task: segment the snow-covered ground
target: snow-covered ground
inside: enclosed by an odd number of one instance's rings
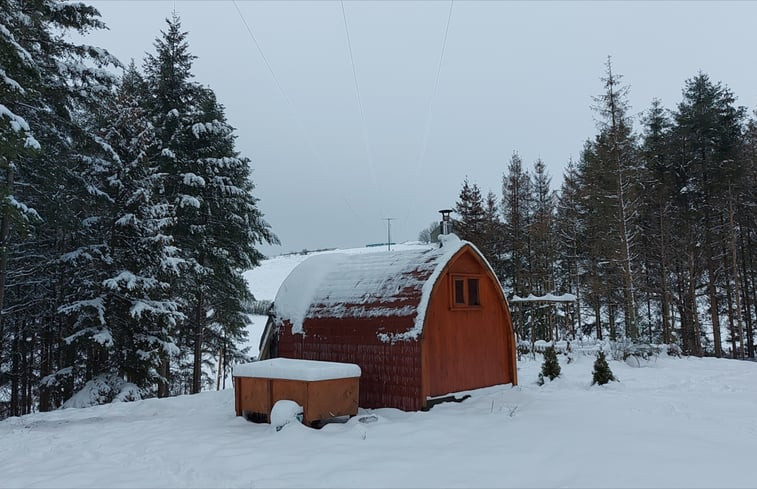
[[[562,356],[563,376],[541,387],[535,384],[541,361],[525,359],[518,363],[520,386],[499,386],[473,391],[465,402],[438,405],[428,412],[408,413],[393,409],[364,410],[344,424],[329,424],[319,431],[291,423],[278,432],[267,425],[254,424],[235,416],[232,389],[195,395],[34,414],[0,422],[0,487],[591,487],[757,487],[757,477],[752,466],[757,447],[757,363],[728,360],[663,357],[638,369],[621,362],[609,362],[620,382],[601,387],[590,385],[593,357],[577,353],[569,365]],[[272,300],[288,272],[308,256],[290,255],[270,259],[246,275],[257,300]],[[250,329],[251,354],[255,354],[265,318],[256,317]],[[383,248],[361,248],[348,253],[378,252]]]
[[[330,424],[319,430],[289,424],[280,431],[235,417],[231,390],[160,400],[150,400],[36,414],[0,421],[0,487],[756,487],[757,481],[753,465],[757,440],[757,364],[732,360],[662,358],[642,368],[632,368],[621,362],[609,362],[620,382],[601,387],[590,385],[592,357],[577,357],[569,366],[563,362],[563,376],[539,388],[535,383],[541,362],[528,359],[519,363],[520,387],[500,386],[470,392],[473,396],[464,402],[438,405],[428,412],[403,412],[393,409],[365,410],[345,424]]]

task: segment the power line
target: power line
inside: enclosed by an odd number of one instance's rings
[[[443,40],[441,52],[437,69],[431,97],[429,103],[421,150],[419,157],[418,169],[419,173],[422,168],[424,160],[428,137],[430,130],[430,123],[432,115],[433,104],[437,93],[441,70],[442,68],[450,24],[451,22],[454,0],[450,0],[450,4],[448,14]]]
[[[308,149],[313,155],[321,167],[325,169],[326,167],[322,159],[316,150],[309,137],[302,121],[293,103],[281,84],[262,48],[245,18],[238,5],[236,0],[231,0],[239,16],[263,61],[273,79],[275,84],[288,106],[292,115],[298,126]],[[350,204],[343,192],[342,197],[350,210],[358,219],[362,221],[362,219]]]
[[[451,22],[454,0],[450,0],[448,14],[442,44],[439,60],[433,87],[428,107],[423,135],[421,143],[421,149],[418,157],[418,161],[416,167],[416,177],[420,177],[423,168],[430,130],[431,122],[433,111],[433,106],[436,96],[445,53],[449,29]],[[412,197],[411,204],[406,211],[403,219],[407,216],[407,212],[414,207],[415,200],[417,197],[417,192],[414,192]]]
[[[284,90],[270,64],[254,34],[241,11],[236,1],[237,0],[231,0],[249,35],[252,40],[272,77],[278,89],[281,93],[285,100],[293,111],[294,113],[294,106]]]
[[[359,86],[354,59],[347,19],[343,0],[340,0],[340,3],[345,30],[354,82],[361,119],[361,125],[363,141],[367,155],[370,175],[375,187],[377,186],[372,154],[368,141],[366,133],[366,124],[365,113]]]

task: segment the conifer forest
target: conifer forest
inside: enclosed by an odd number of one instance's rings
[[[629,89],[608,58],[594,104],[598,133],[588,138],[577,161],[568,161],[558,191],[550,191],[551,179],[542,161],[536,160],[531,168],[514,152],[503,174],[499,196],[490,190],[485,197],[479,184],[464,180],[456,204],[456,233],[476,244],[488,258],[510,296],[526,297],[570,293],[578,300],[570,306],[540,303],[512,306],[518,339],[570,340],[585,337],[646,344],[665,344],[684,354],[755,359],[754,331],[757,306],[755,259],[757,236],[757,117],[735,103],[735,96],[724,84],[699,71],[684,83],[681,100],[675,108],[665,108],[656,99],[634,124],[627,98]]]
[[[96,10],[83,4],[36,1],[0,0],[0,171],[2,175],[0,220],[0,418],[57,408],[88,383],[102,401],[195,393],[215,382],[204,360],[206,353],[226,367],[244,354],[238,348],[246,333],[246,318],[252,298],[241,272],[254,267],[262,257],[255,245],[278,241],[258,209],[247,157],[236,152],[234,132],[212,90],[193,80],[191,53],[179,19],[174,15],[154,42],[154,50],[138,65],[134,60],[125,66],[102,48],[70,43],[59,33],[71,31],[82,33],[104,27]]]
[[[0,0],[0,418],[59,408],[86,386],[105,402],[195,393],[218,386],[217,373],[248,357],[242,346],[254,300],[242,275],[264,259],[259,247],[279,241],[259,208],[248,157],[236,151],[236,134],[214,92],[192,75],[193,56],[179,16],[170,16],[145,59],[123,62],[103,48],[73,42],[64,33],[82,34],[105,27],[96,9],[85,4],[42,0]],[[754,359],[757,315],[757,115],[740,106],[726,84],[697,71],[684,84],[679,104],[669,108],[656,101],[637,118],[628,103],[628,87],[608,56],[593,104],[598,130],[588,137],[577,160],[568,161],[560,185],[554,185],[543,161],[523,162],[517,152],[503,160],[501,182],[464,182],[457,198],[454,232],[475,244],[488,258],[508,297],[553,294],[575,294],[575,304],[511,304],[518,340],[578,340],[582,338],[664,345],[688,355]],[[420,237],[429,241],[438,231],[433,224]]]

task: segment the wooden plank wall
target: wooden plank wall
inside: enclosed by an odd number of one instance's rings
[[[307,319],[305,326],[307,333],[306,339],[301,335],[292,335],[289,325],[282,326],[279,341],[279,357],[354,363],[361,367],[360,390],[360,406],[367,408],[390,407],[412,411],[422,409],[424,400],[421,390],[421,359],[419,342],[414,340],[392,344],[379,341],[376,331],[391,332],[406,331],[411,323],[411,318],[387,317],[388,318],[342,319],[327,318]]]
[[[516,378],[514,363],[514,346],[510,318],[498,283],[471,252],[465,252],[452,262],[438,282],[429,304],[423,338],[424,395],[431,397],[493,385],[514,382]],[[451,307],[451,276],[457,274],[480,276],[480,307],[461,309]]]
[[[305,335],[292,335],[290,326],[285,323],[280,329],[278,356],[282,357],[354,363],[361,367],[360,392],[360,406],[368,408],[393,407],[405,410],[418,410],[425,407],[426,397],[499,384],[517,383],[514,342],[510,317],[499,283],[479,257],[467,246],[450,263],[438,281],[430,299],[423,335],[420,340],[385,343],[378,339],[377,333],[402,333],[413,327],[415,317],[341,318],[309,318],[304,323]],[[480,308],[451,310],[450,274],[467,274],[480,276]]]

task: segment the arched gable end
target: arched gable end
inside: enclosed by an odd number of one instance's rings
[[[447,262],[434,283],[425,314],[423,331],[421,337],[422,370],[423,374],[422,389],[426,397],[435,397],[455,392],[508,383],[517,384],[517,374],[513,328],[505,295],[493,271],[486,260],[474,246],[465,243]]]

